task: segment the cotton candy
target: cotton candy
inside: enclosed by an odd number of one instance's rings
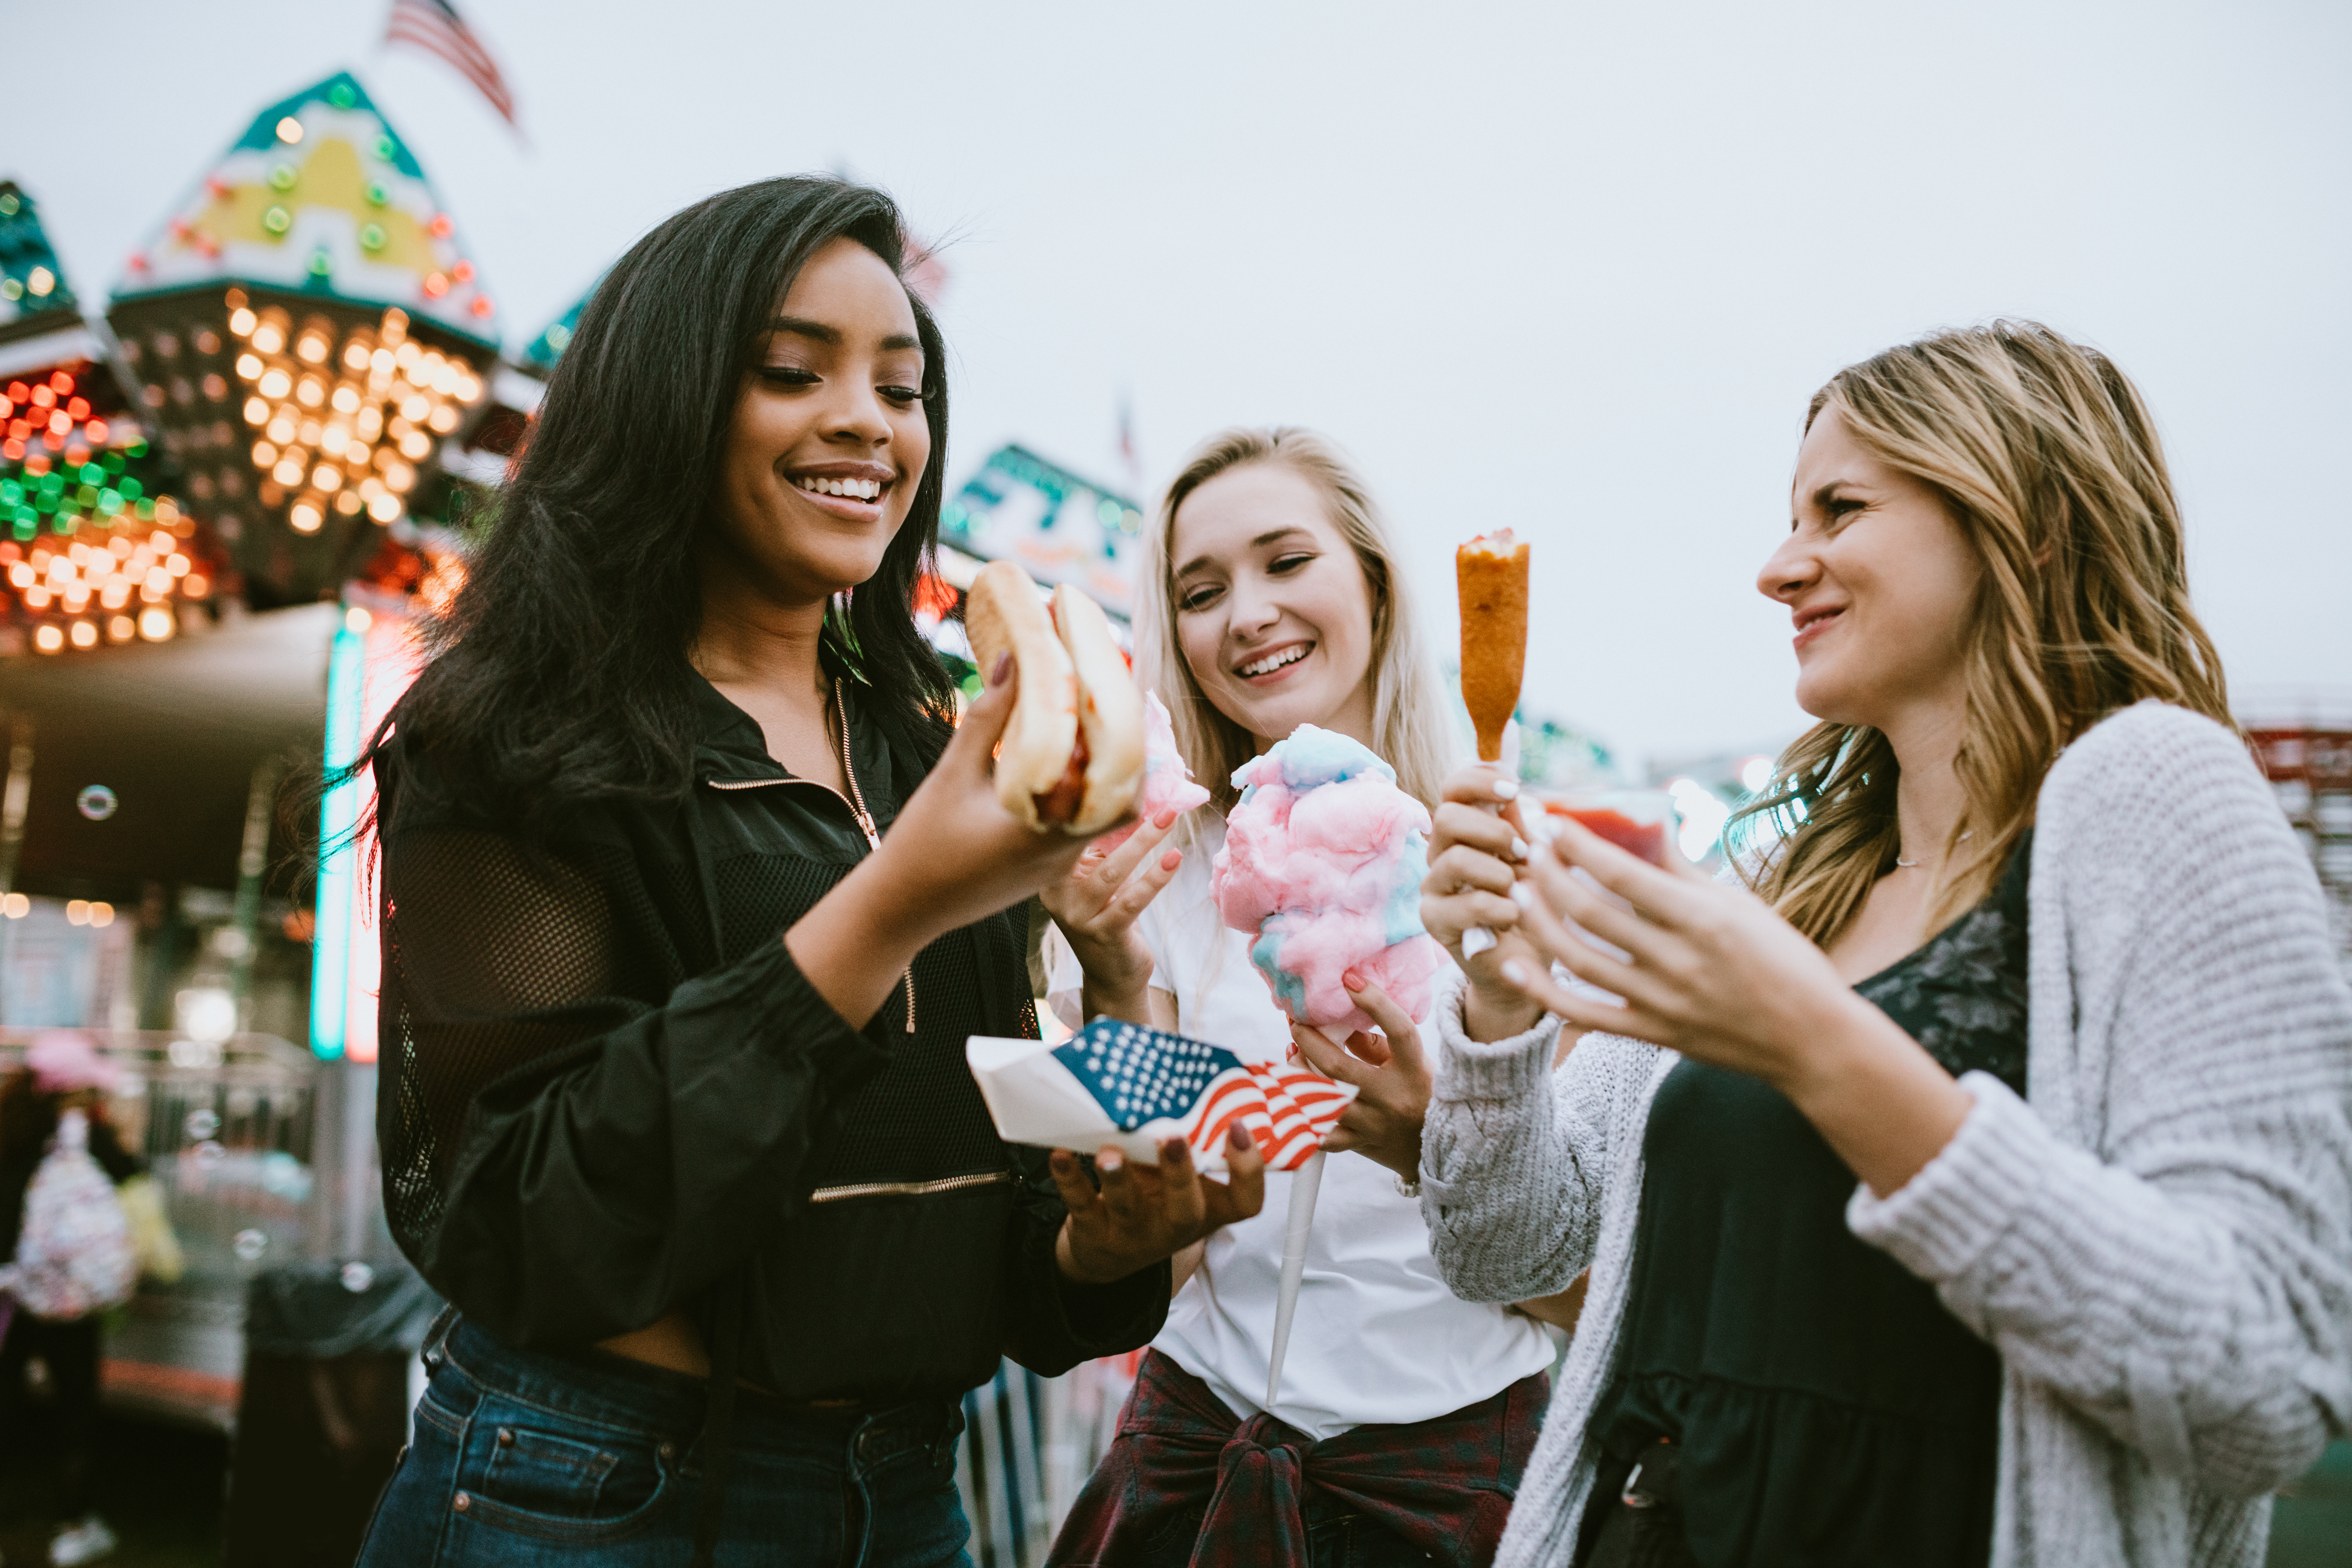
[[[1105,853],[1120,846],[1144,822],[1152,820],[1160,812],[1171,809],[1181,815],[1207,802],[1211,792],[1193,781],[1174,741],[1171,717],[1155,691],[1145,693],[1146,770],[1137,805],[1137,821],[1100,836],[1095,842]]]
[[[1394,771],[1359,742],[1308,724],[1232,775],[1244,794],[1228,817],[1225,842],[1213,864],[1212,889],[1225,924],[1257,936],[1250,954],[1277,1005],[1289,1017],[1339,1036],[1378,1027],[1346,993],[1346,974],[1378,986],[1416,1020],[1425,1015],[1444,950],[1423,931],[1418,909],[1432,819],[1424,806],[1397,787]]]

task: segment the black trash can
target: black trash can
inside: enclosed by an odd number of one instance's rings
[[[253,1279],[247,1293],[245,1372],[231,1464],[226,1547],[226,1568],[345,1568],[356,1555],[371,1512],[407,1437],[409,1367],[441,1302],[408,1266],[328,1265],[270,1269]]]

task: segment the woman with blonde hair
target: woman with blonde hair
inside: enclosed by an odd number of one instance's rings
[[[1068,1023],[1103,1014],[1177,1030],[1262,1061],[1300,1051],[1363,1090],[1327,1147],[1338,1151],[1327,1167],[1276,1408],[1263,1408],[1290,1177],[1271,1173],[1261,1218],[1226,1226],[1176,1258],[1176,1293],[1107,1457],[1076,1504],[1051,1561],[1129,1568],[1233,1560],[1338,1566],[1490,1559],[1533,1437],[1552,1348],[1528,1314],[1460,1300],[1440,1279],[1416,1202],[1399,1180],[1415,1172],[1428,1078],[1414,1022],[1374,985],[1349,990],[1382,1032],[1353,1037],[1353,1053],[1287,1021],[1251,965],[1248,935],[1224,928],[1209,890],[1235,767],[1308,723],[1354,738],[1393,765],[1403,789],[1433,804],[1449,764],[1448,718],[1396,552],[1365,483],[1328,442],[1305,430],[1234,429],[1208,440],[1175,479],[1145,542],[1135,636],[1138,677],[1170,706],[1180,749],[1213,805],[1187,821],[1164,811],[1108,856],[1094,849],[1045,899],[1063,935],[1051,998]]]
[[[1843,370],[1813,398],[1793,482],[1793,526],[1758,579],[1792,614],[1800,702],[1818,719],[1745,816],[1744,888],[1647,865],[1569,825],[1549,854],[1514,864],[1482,771],[1457,773],[1439,815],[1423,920],[1451,947],[1474,922],[1505,933],[1434,1010],[1439,1060],[1424,1156],[1424,1205],[1447,1280],[1478,1300],[1531,1293],[1592,1268],[1585,1317],[1501,1554],[1507,1563],[2260,1564],[2269,1503],[2352,1415],[2352,1008],[2312,870],[2230,721],[2220,660],[2189,605],[2180,522],[2153,424],[2134,386],[2105,356],[2029,322],[1930,335]],[[1561,1030],[1585,1032],[1553,1072]]]

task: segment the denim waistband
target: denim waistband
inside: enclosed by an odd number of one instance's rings
[[[428,1365],[448,1364],[484,1389],[561,1415],[614,1428],[689,1436],[702,1426],[709,1401],[706,1381],[614,1355],[575,1356],[520,1349],[451,1311],[427,1340],[424,1352]],[[961,1401],[951,1394],[928,1394],[843,1406],[815,1406],[739,1387],[730,1441],[736,1451],[826,1449],[837,1454],[856,1442],[862,1450],[886,1429],[921,1441],[948,1436],[961,1423]]]

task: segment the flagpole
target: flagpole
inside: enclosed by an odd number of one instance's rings
[[[1297,1171],[1290,1193],[1278,1289],[1277,1304],[1265,1407],[1270,1414],[1275,1410],[1298,1293],[1301,1286],[1308,1240],[1327,1155],[1318,1148]]]

